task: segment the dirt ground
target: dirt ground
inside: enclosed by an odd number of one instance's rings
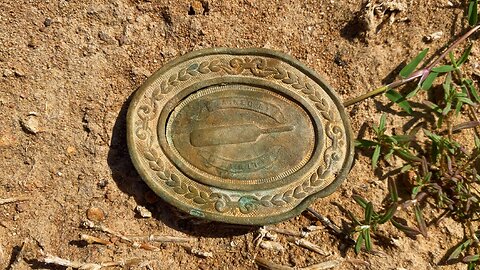
[[[333,86],[344,100],[366,92],[392,79],[402,62],[427,47],[435,52],[465,29],[465,1],[429,0],[369,1],[378,8],[376,13],[364,1],[314,0],[279,0],[275,1],[235,0],[172,1],[110,0],[86,1],[63,0],[51,1],[3,0],[0,4],[0,198],[24,197],[28,200],[0,205],[0,269],[66,269],[37,261],[43,255],[34,252],[34,246],[49,254],[80,262],[110,262],[137,258],[141,261],[132,265],[131,269],[258,269],[253,258],[260,257],[279,264],[301,267],[338,258],[347,259],[335,269],[465,269],[465,265],[443,265],[442,259],[450,248],[463,238],[463,227],[448,218],[429,226],[429,238],[411,239],[389,225],[382,227],[374,240],[376,254],[357,255],[339,239],[324,229],[311,234],[306,238],[332,255],[324,256],[289,243],[286,236],[279,234],[277,240],[286,250],[280,251],[254,247],[257,228],[247,228],[204,222],[187,217],[152,195],[135,170],[128,155],[125,134],[125,119],[129,98],[148,76],[168,61],[196,49],[214,47],[264,47],[290,54],[315,70]],[[312,207],[339,225],[349,223],[345,209],[361,214],[351,198],[352,193],[359,193],[379,205],[387,192],[386,180],[373,173],[368,158],[359,152],[349,177],[339,190],[327,198],[315,201]],[[190,248],[174,243],[151,243],[160,249],[151,250],[135,247],[117,237],[81,227],[90,207],[100,207],[105,213],[103,225],[126,236],[166,235],[193,238]],[[382,111],[392,111],[385,97],[378,97],[347,108],[355,134],[369,134],[369,127],[378,121]],[[274,226],[298,232],[316,221],[312,216],[305,214]],[[87,244],[80,239],[83,233],[114,242],[109,245]],[[467,68],[478,67],[479,52],[475,47]],[[143,219],[136,209],[137,205],[145,207],[154,215]],[[401,120],[392,117],[388,124],[401,130]],[[428,40],[429,34],[443,32],[438,39]],[[199,251],[213,253],[205,258],[194,252]],[[432,212],[428,219],[440,213]]]

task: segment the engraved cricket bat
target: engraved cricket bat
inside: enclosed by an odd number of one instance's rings
[[[241,143],[254,142],[263,134],[275,133],[291,131],[295,128],[291,125],[269,128],[260,128],[254,124],[244,124],[246,125],[224,126],[193,130],[190,134],[190,141],[191,145],[198,147],[218,145],[229,144],[237,144]]]

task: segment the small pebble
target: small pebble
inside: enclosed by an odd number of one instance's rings
[[[443,31],[438,31],[433,33],[432,33],[428,35],[424,38],[426,42],[432,42],[439,39],[443,36]]]
[[[66,150],[67,154],[70,155],[75,155],[77,152],[76,148],[72,146],[68,146]]]
[[[139,67],[132,67],[132,71],[131,69],[133,75],[137,77],[142,77],[140,76],[148,77],[152,74],[147,70],[145,68]]]
[[[33,134],[37,134],[40,130],[39,125],[39,121],[37,116],[35,115],[28,115],[26,119],[22,119],[20,122],[21,125],[24,130],[29,133]]]
[[[152,213],[146,208],[142,206],[136,206],[135,210],[136,210],[139,215],[144,218],[150,218],[152,217]]]
[[[101,188],[105,188],[107,186],[108,182],[106,179],[101,179],[97,184],[98,187]]]
[[[5,77],[9,77],[13,75],[14,73],[13,71],[9,69],[5,69],[3,72],[3,76]]]
[[[17,203],[15,206],[15,208],[18,213],[21,213],[25,211],[29,208],[28,203],[23,202],[21,203]]]
[[[98,36],[100,39],[101,40],[108,43],[109,42],[112,40],[110,36],[105,32],[104,31],[100,31],[98,35]]]
[[[15,76],[20,77],[24,77],[25,75],[25,73],[23,71],[16,69],[14,71]]]
[[[28,47],[35,48],[39,47],[40,43],[40,40],[39,42],[38,38],[32,36],[29,40],[27,44]]]
[[[104,220],[105,219],[105,215],[104,211],[100,208],[96,207],[92,207],[88,209],[86,213],[88,219],[95,222],[99,222]]]
[[[47,27],[51,25],[52,23],[52,19],[47,17],[44,21],[44,26]]]

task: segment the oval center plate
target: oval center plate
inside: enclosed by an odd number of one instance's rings
[[[353,146],[350,126],[338,97],[315,73],[287,55],[266,49],[238,49],[216,48],[189,53],[167,64],[153,75],[139,88],[130,105],[127,118],[127,135],[130,154],[136,168],[143,179],[159,196],[178,208],[195,216],[228,223],[261,225],[278,222],[300,213],[317,197],[323,197],[333,192],[345,178],[351,166],[353,155]]]

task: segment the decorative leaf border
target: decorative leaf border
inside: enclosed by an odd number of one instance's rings
[[[143,105],[139,107],[137,114],[140,120],[136,123],[137,128],[134,132],[138,138],[146,143],[142,150],[144,158],[148,161],[149,168],[154,171],[159,178],[176,193],[181,195],[199,205],[213,204],[216,211],[223,213],[237,208],[242,214],[248,214],[260,206],[267,207],[280,207],[308,196],[310,192],[322,184],[324,179],[329,175],[333,167],[342,155],[341,150],[339,146],[343,144],[342,139],[342,129],[335,122],[335,116],[328,103],[313,86],[294,73],[279,66],[270,67],[265,58],[237,58],[230,59],[229,65],[222,64],[219,60],[206,61],[191,64],[189,67],[180,69],[176,74],[171,75],[168,79],[161,81],[152,93],[150,100],[151,105]],[[331,139],[332,143],[324,152],[324,162],[310,177],[297,187],[275,195],[267,195],[260,198],[253,196],[242,196],[236,201],[232,201],[229,196],[223,193],[210,193],[200,190],[193,185],[187,184],[165,167],[164,162],[153,146],[153,136],[148,123],[156,113],[158,109],[157,103],[177,85],[182,81],[186,81],[198,75],[224,71],[229,74],[236,75],[243,73],[246,69],[255,76],[264,78],[269,76],[293,87],[309,98],[320,112],[321,116],[326,120],[326,136]]]

